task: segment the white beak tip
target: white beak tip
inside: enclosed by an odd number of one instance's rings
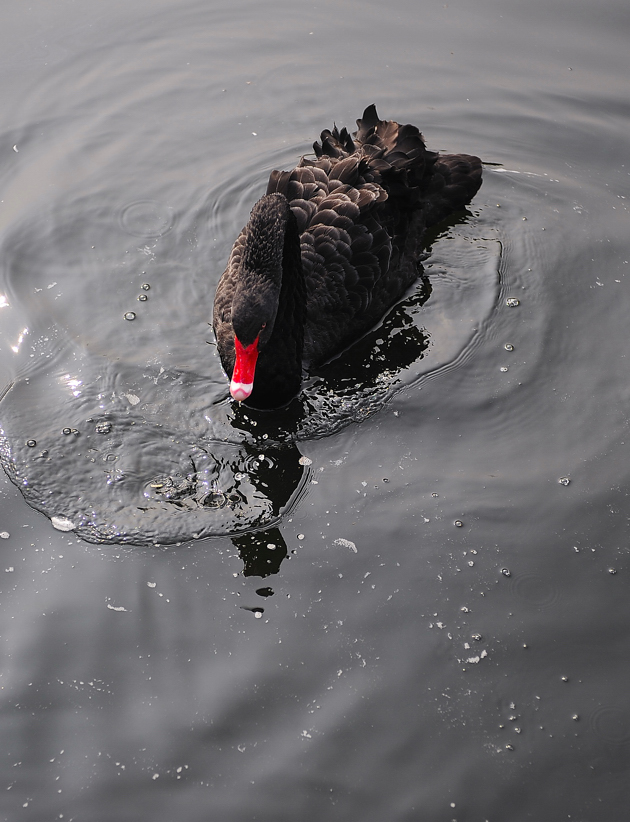
[[[236,401],[241,402],[247,399],[251,395],[253,388],[253,383],[247,384],[232,381],[230,385],[230,391],[231,395]]]

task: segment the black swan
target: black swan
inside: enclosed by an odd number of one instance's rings
[[[358,131],[351,135],[344,129],[325,130],[314,145],[315,159],[302,158],[294,171],[272,171],[265,195],[254,205],[249,221],[236,240],[216,291],[212,320],[221,362],[230,379],[231,397],[254,407],[268,409],[284,406],[299,392],[303,370],[324,363],[373,327],[419,276],[423,232],[452,213],[464,209],[481,186],[481,159],[467,155],[441,155],[428,151],[417,127],[379,119],[374,104],[357,121]]]

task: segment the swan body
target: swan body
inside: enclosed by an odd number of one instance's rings
[[[481,186],[481,160],[471,155],[441,155],[428,151],[417,127],[379,119],[373,104],[357,122],[358,129],[352,136],[344,129],[325,130],[314,146],[315,158],[303,158],[291,172],[272,171],[265,195],[254,205],[249,221],[238,236],[216,291],[212,320],[221,362],[230,380],[230,392],[235,399],[258,408],[281,408],[299,391],[303,370],[327,361],[373,327],[419,276],[423,231],[466,206]]]

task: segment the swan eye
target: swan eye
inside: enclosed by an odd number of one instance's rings
[[[263,330],[266,326],[267,325],[265,321],[261,326],[261,330]]]

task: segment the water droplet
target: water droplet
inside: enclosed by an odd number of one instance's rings
[[[564,486],[569,486],[570,482],[571,481],[569,477],[563,476],[558,479],[559,484],[560,484]]]
[[[141,285],[141,289],[146,291],[150,290],[150,284],[146,283],[144,283]]]
[[[246,606],[240,606],[241,609],[252,612],[257,619],[261,618],[264,612],[264,608],[258,606],[254,607]]]
[[[520,300],[516,298],[507,298],[506,301],[506,305],[509,307],[516,307],[520,305]]]
[[[512,344],[508,343],[507,342],[504,346],[505,350],[508,351],[512,351],[514,350],[514,346]]]
[[[507,568],[502,568],[501,570],[501,574],[506,577],[510,577],[511,575],[511,573],[509,569]]]
[[[136,313],[131,311],[124,313],[124,319],[129,321],[133,321],[136,317]]]
[[[145,294],[140,294],[137,299],[142,302],[146,301],[148,300],[148,296]]]
[[[463,527],[463,522],[460,520],[456,520],[454,523],[456,527]]]
[[[36,440],[32,439],[31,439],[27,441],[26,444],[29,447],[35,447],[37,444]]]

